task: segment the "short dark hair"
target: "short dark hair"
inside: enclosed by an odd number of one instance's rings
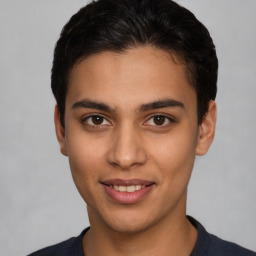
[[[208,102],[215,99],[217,90],[217,83],[218,61],[213,41],[208,31],[202,23],[187,9],[170,0],[100,0],[92,2],[78,11],[68,22],[64,27],[55,47],[51,81],[52,90],[57,102],[60,113],[60,121],[64,128],[65,103],[69,74],[75,63],[91,55],[105,51],[121,52],[136,47],[146,45],[150,45],[169,52],[173,56],[177,56],[183,61],[187,68],[189,76],[190,83],[195,89],[197,96],[198,125],[200,124],[208,110]]]

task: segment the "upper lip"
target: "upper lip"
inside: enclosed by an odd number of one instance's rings
[[[101,182],[102,184],[109,185],[109,186],[112,185],[121,185],[125,186],[138,185],[144,185],[146,186],[151,185],[156,183],[151,181],[139,179],[108,179],[110,180],[105,180]]]

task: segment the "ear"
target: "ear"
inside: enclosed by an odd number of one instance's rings
[[[56,136],[60,146],[60,150],[63,155],[67,156],[66,145],[65,131],[61,124],[60,119],[60,114],[58,106],[56,104],[55,108],[54,117],[55,126]]]
[[[216,122],[217,109],[216,104],[214,101],[210,101],[208,105],[208,111],[205,116],[199,128],[198,140],[196,150],[196,155],[202,155],[206,154],[214,138]]]

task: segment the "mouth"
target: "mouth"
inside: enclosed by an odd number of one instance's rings
[[[122,192],[126,192],[131,193],[142,189],[146,187],[145,185],[132,185],[128,186],[116,185],[110,185],[110,187],[118,191]]]
[[[118,203],[125,204],[133,204],[138,202],[142,200],[151,190],[154,187],[155,183],[150,181],[135,179],[127,180],[115,179],[111,179],[113,180],[108,180],[101,182],[108,196],[113,200]]]

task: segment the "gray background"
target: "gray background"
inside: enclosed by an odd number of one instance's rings
[[[87,1],[71,0],[16,0],[0,0],[0,165],[0,256],[25,255],[44,246],[49,245],[79,234],[88,223],[85,205],[76,190],[71,177],[67,159],[60,154],[54,131],[53,118],[54,100],[50,90],[50,73],[53,48],[62,27],[67,21]],[[256,29],[256,0],[184,0],[179,2],[190,9],[209,29],[215,42],[220,63],[217,101],[218,107],[218,121],[215,141],[207,156],[197,158],[189,189],[188,206],[188,213],[198,219],[211,232],[225,239],[231,240],[256,251],[256,206],[255,202],[256,194],[255,182],[256,176],[256,158],[255,154],[256,136],[255,100],[256,90]]]

